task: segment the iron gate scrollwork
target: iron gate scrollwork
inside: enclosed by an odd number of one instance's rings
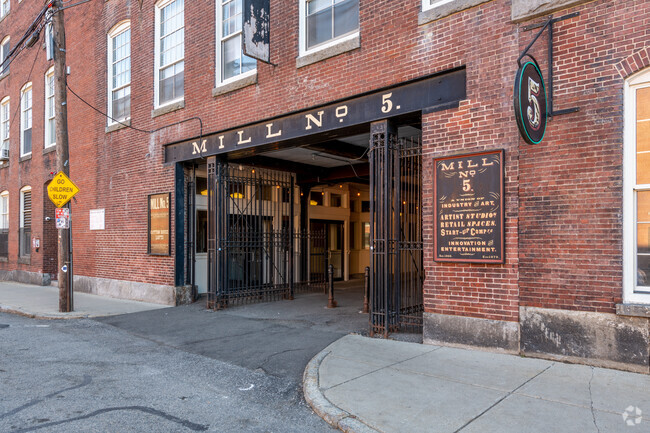
[[[324,243],[324,234],[306,232],[295,228],[296,195],[295,175],[291,173],[208,161],[208,206],[209,212],[208,245],[208,307],[220,309],[234,304],[270,301],[293,298],[295,292],[306,290],[325,290],[325,276],[315,275],[301,271],[301,258],[307,249]]]
[[[422,155],[420,138],[399,139],[387,121],[372,123],[370,148],[371,240],[371,271],[370,276],[371,294],[370,325],[372,334],[382,334],[386,336],[391,332],[402,330],[421,332],[422,326],[424,273],[423,268],[422,215]]]

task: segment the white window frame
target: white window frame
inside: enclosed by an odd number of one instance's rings
[[[55,146],[56,144],[56,136],[53,143],[48,143],[48,138],[52,132],[51,129],[49,120],[55,120],[55,106],[54,75],[54,68],[53,66],[45,73],[44,104],[44,149]],[[48,80],[51,76],[52,82],[52,88],[48,87]],[[51,117],[48,117],[48,111],[51,103],[52,110]],[[51,90],[51,95],[47,93]],[[54,134],[56,130],[54,125]],[[33,136],[32,138],[32,144],[33,142]]]
[[[33,150],[34,142],[33,131],[33,91],[32,83],[30,82],[25,84],[21,90],[20,107],[20,157],[31,155]],[[28,109],[30,112],[30,117],[31,123],[30,128],[28,128],[32,130],[32,138],[31,143],[32,147],[32,151],[28,152],[24,152],[24,133],[27,129],[25,123],[25,113]],[[26,92],[30,92],[30,104],[29,108],[25,109],[23,103]]]
[[[0,19],[4,18],[5,16],[9,14],[10,10],[10,0],[1,0],[0,3]]]
[[[118,88],[113,88],[113,61],[114,63],[113,54],[113,39],[131,28],[129,19],[119,23],[111,29],[107,36],[107,63],[108,79],[107,86],[108,90],[107,94],[108,112],[109,117],[108,120],[108,126],[113,125],[119,122],[128,121],[131,116],[123,118],[115,118],[113,115],[113,92],[132,85],[129,79],[129,83]],[[129,67],[132,74],[132,66],[129,59]],[[130,52],[132,48],[131,39],[129,40]]]
[[[5,146],[5,141],[7,150],[9,150],[10,146],[10,130],[11,122],[10,101],[10,97],[6,96],[0,103],[0,149],[3,149]]]
[[[5,56],[9,53],[5,53],[4,45],[8,42],[10,43],[10,36],[5,36],[0,43],[0,75],[2,75],[9,72],[5,71],[4,64]],[[10,45],[9,47],[9,51],[11,51]]]
[[[155,5],[155,48],[154,53],[155,57],[154,66],[154,107],[159,108],[174,104],[184,100],[185,91],[183,92],[183,96],[170,101],[168,101],[163,104],[160,103],[159,87],[160,79],[160,72],[161,68],[160,61],[160,48],[161,14],[161,10],[165,7],[177,0],[162,0]],[[175,64],[185,60],[185,56],[183,55],[182,59],[177,60]],[[183,46],[185,46],[185,41],[183,38]],[[185,28],[185,20],[182,27]],[[165,65],[166,67],[171,65]]]
[[[437,7],[442,6],[446,4],[451,3],[456,0],[442,0],[434,1],[432,4],[431,0],[422,0],[422,11],[433,9]]]
[[[9,191],[5,190],[0,193],[0,230],[9,230]],[[3,206],[3,201],[5,202]]]
[[[360,32],[360,21],[357,31],[341,37],[336,38],[312,48],[307,49],[307,4],[308,0],[299,0],[299,56],[302,56],[316,52],[332,47],[347,41],[359,38]],[[361,4],[359,4],[359,8],[361,8]]]
[[[650,87],[650,67],[626,80],[624,91],[624,141],[623,184],[624,189],[623,204],[623,281],[624,289],[623,298],[625,303],[650,304],[650,291],[643,291],[637,290],[637,256],[636,252],[637,242],[636,236],[637,232],[636,219],[637,212],[635,192],[650,190],[650,185],[636,185],[636,122],[636,89]]]
[[[257,74],[257,66],[253,69],[227,79],[222,79],[223,58],[222,51],[222,45],[223,39],[222,32],[223,28],[222,21],[222,7],[224,0],[215,0],[216,12],[216,65],[216,85],[217,87],[231,83]],[[231,35],[228,37],[235,37],[235,35]],[[242,34],[241,29],[238,34]],[[242,49],[242,56],[244,55]]]

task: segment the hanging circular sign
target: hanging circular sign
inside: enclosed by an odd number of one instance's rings
[[[515,115],[519,131],[523,139],[530,144],[538,144],[543,140],[546,128],[548,112],[545,84],[542,75],[538,66],[535,61],[528,61],[521,65],[517,73],[514,89],[514,103]]]

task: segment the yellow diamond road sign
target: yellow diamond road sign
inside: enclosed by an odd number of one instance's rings
[[[57,208],[61,208],[67,203],[79,192],[79,188],[62,172],[58,172],[49,184],[47,188],[49,198]]]

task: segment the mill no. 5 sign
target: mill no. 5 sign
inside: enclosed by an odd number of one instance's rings
[[[543,140],[545,133],[547,123],[548,111],[545,85],[542,74],[536,62],[532,61],[526,61],[518,70],[515,82],[514,91],[514,105],[515,115],[519,131],[523,139],[529,144],[538,144]]]

